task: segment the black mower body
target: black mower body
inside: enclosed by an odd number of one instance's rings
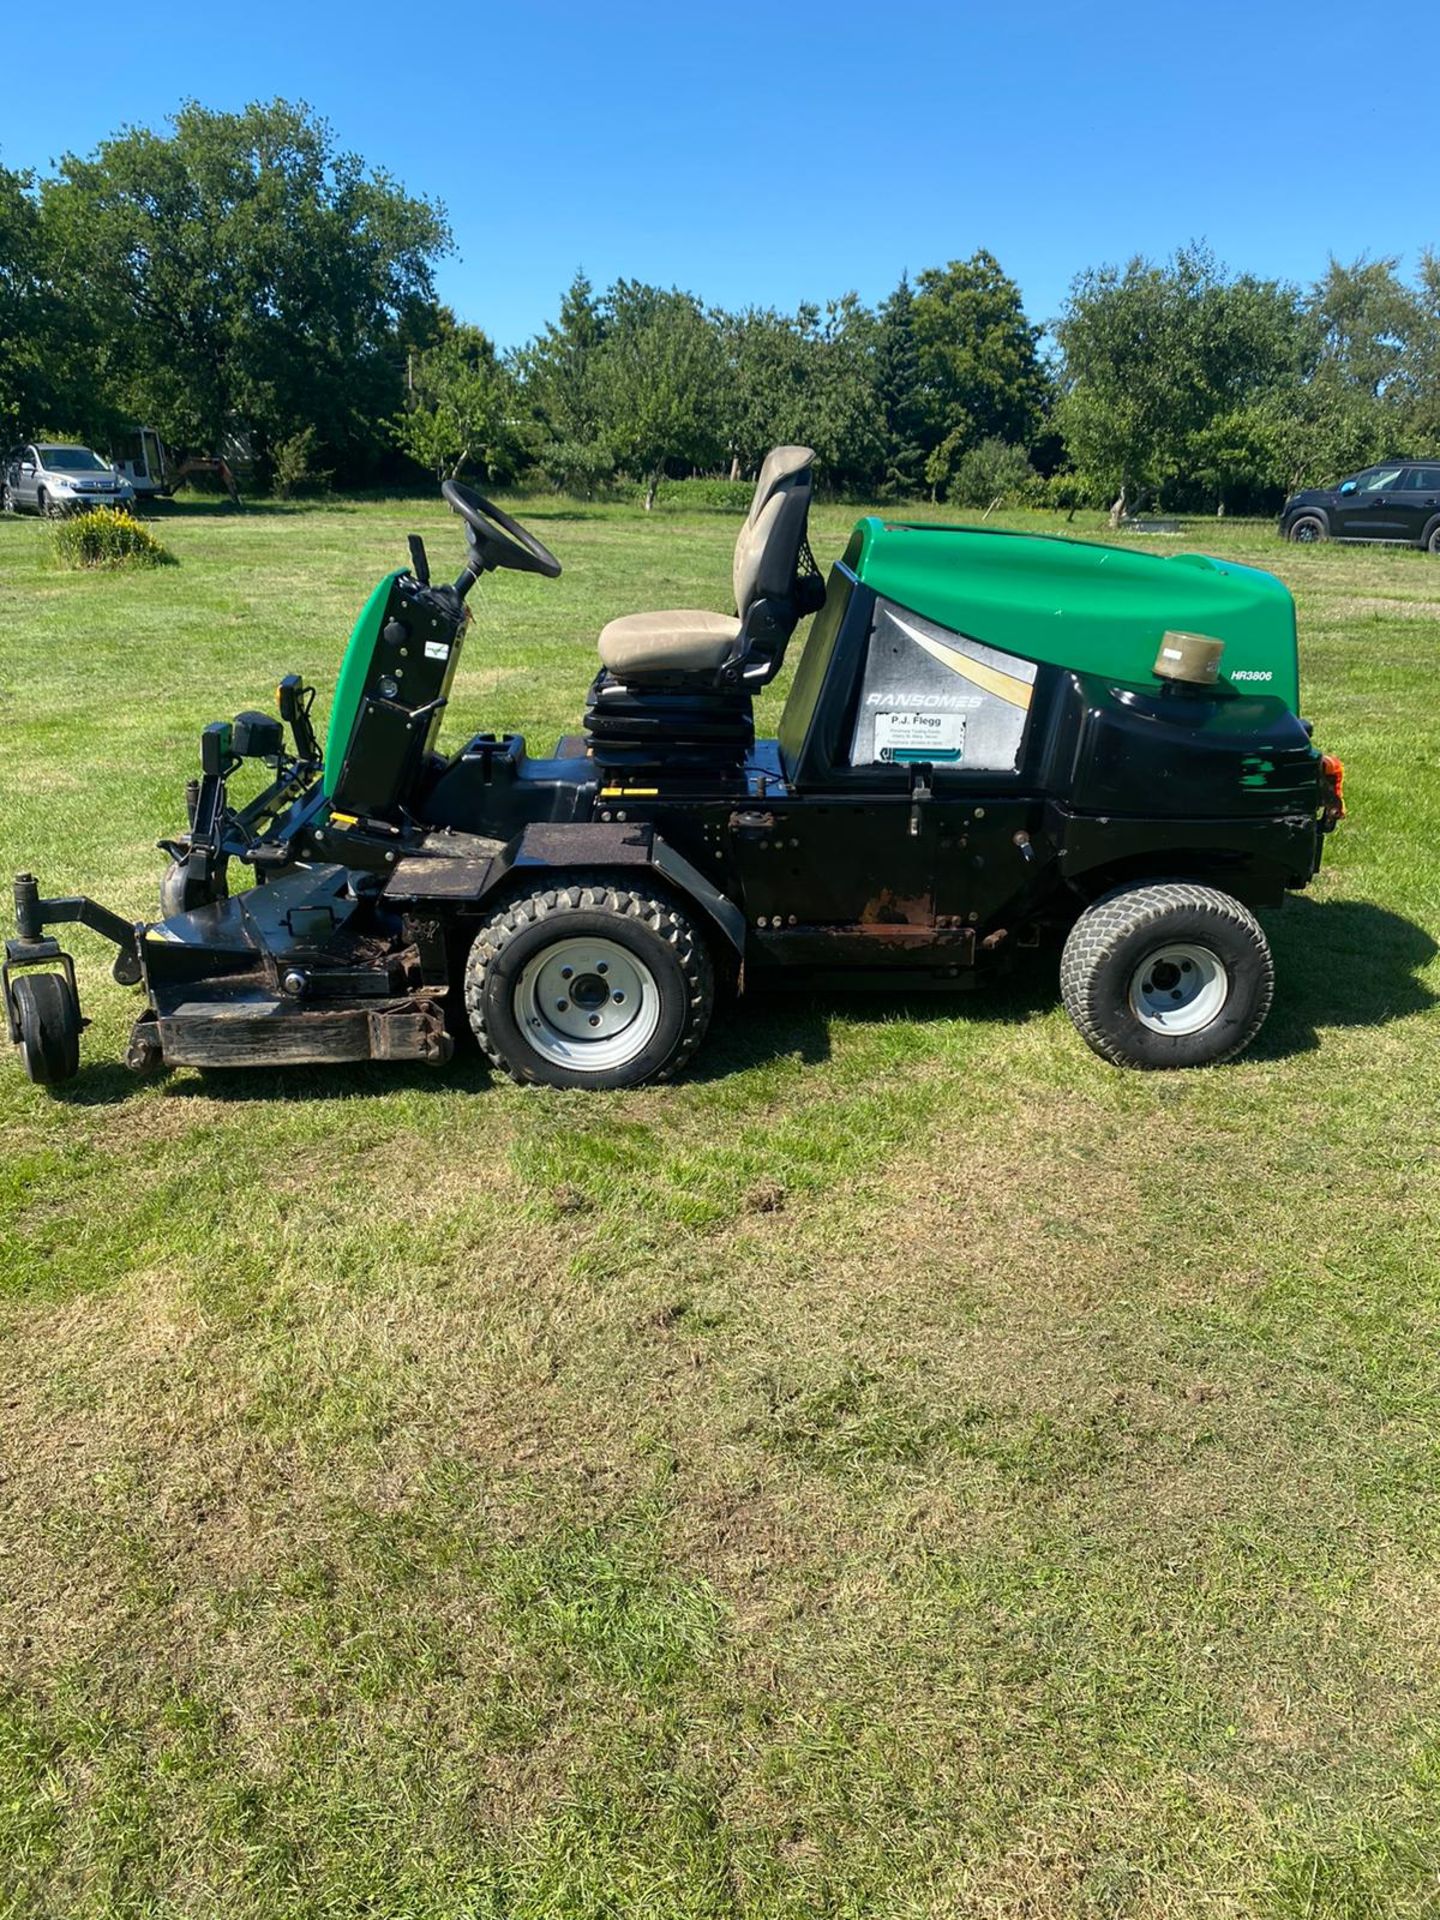
[[[116,972],[141,977],[147,1000],[128,1055],[134,1067],[449,1057],[457,975],[478,928],[509,898],[555,879],[637,880],[691,914],[721,968],[755,984],[787,978],[966,986],[1015,950],[1061,938],[1090,902],[1144,877],[1197,880],[1249,905],[1272,905],[1311,878],[1339,809],[1337,787],[1302,721],[1259,672],[1209,685],[1058,663],[1037,646],[1028,658],[945,628],[866,582],[855,543],[832,572],[774,739],[754,739],[746,687],[611,689],[603,672],[592,689],[586,729],[534,759],[519,736],[476,735],[447,756],[438,736],[469,614],[456,588],[430,586],[421,567],[381,582],[351,640],[324,757],[309,726],[310,692],[292,677],[281,690],[293,751],[259,714],[207,729],[187,830],[171,842],[166,919],[131,931],[100,927],[122,949]],[[95,917],[43,899],[28,875],[14,968],[45,962],[55,919]],[[266,760],[274,777],[247,809],[231,809],[227,785],[247,758]],[[247,864],[254,883],[231,895]]]

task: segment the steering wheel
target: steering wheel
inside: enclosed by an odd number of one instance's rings
[[[442,485],[442,494],[450,506],[466,523],[468,541],[480,564],[478,571],[501,568],[538,573],[548,578],[559,577],[562,565],[535,536],[500,508],[454,480],[446,479]]]

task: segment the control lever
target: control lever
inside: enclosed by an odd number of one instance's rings
[[[429,564],[423,539],[419,534],[412,534],[407,537],[411,561],[411,568],[415,578],[421,586],[428,586],[430,582]]]
[[[921,833],[922,807],[933,799],[933,764],[923,762],[912,765],[911,784],[911,805],[909,815],[909,835],[917,838]]]

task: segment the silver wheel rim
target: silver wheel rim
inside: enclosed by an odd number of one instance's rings
[[[1210,948],[1194,944],[1172,942],[1153,949],[1132,972],[1129,993],[1131,1009],[1141,1024],[1152,1032],[1170,1035],[1191,1035],[1204,1029],[1220,1014],[1229,996],[1229,974],[1222,959]]]
[[[553,942],[526,963],[513,991],[514,1018],[533,1049],[551,1064],[581,1072],[609,1072],[633,1062],[649,1044],[660,1022],[660,991],[649,967],[625,946],[606,937],[574,937]]]

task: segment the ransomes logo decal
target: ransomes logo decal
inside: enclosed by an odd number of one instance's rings
[[[945,693],[918,691],[905,693],[898,703],[915,710],[930,710],[968,712],[978,709],[983,703],[982,697]],[[871,709],[891,708],[897,705],[897,697],[885,692],[872,692],[867,695],[866,703]]]

